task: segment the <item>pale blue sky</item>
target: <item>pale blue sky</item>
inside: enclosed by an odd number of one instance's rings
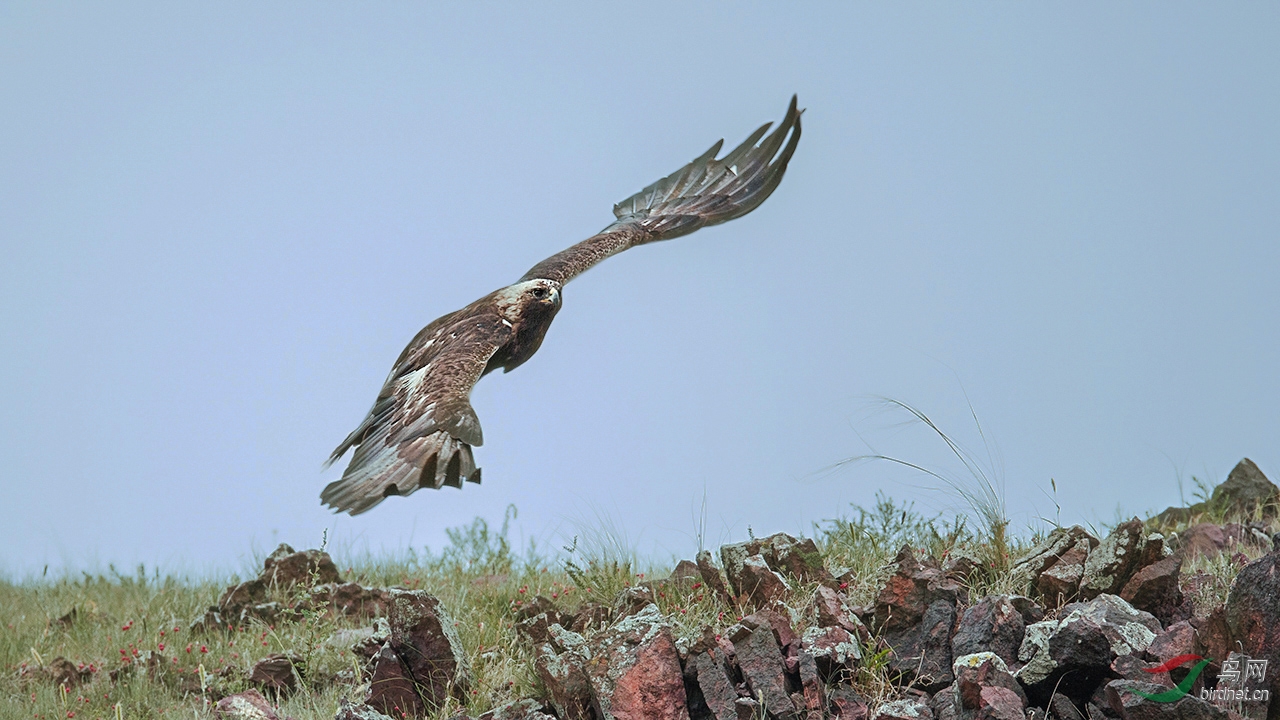
[[[1275,4],[661,4],[520,8],[505,4],[40,4],[0,4],[0,450],[6,501],[0,505],[0,571],[158,562],[169,568],[227,568],[279,540],[314,546],[326,527],[341,547],[441,546],[444,528],[520,507],[519,533],[553,547],[596,512],[613,518],[643,552],[688,555],[695,547],[695,514],[706,493],[708,545],[777,530],[797,531],[881,490],[942,508],[949,502],[891,467],[871,465],[823,476],[821,468],[872,447],[916,462],[941,463],[939,444],[872,410],[872,395],[916,404],[966,443],[980,445],[964,393],[996,445],[1016,527],[1056,512],[1046,493],[1055,478],[1064,521],[1100,520],[1177,503],[1176,475],[1221,477],[1244,455],[1280,476],[1280,142],[1280,11]],[[604,227],[612,204],[684,163],[722,136],[731,144],[782,112],[792,92],[806,108],[804,137],[782,186],[757,212],[729,224],[617,256],[575,281],[540,353],[513,374],[486,377],[473,396],[485,433],[483,485],[393,499],[358,519],[328,515],[316,496],[342,469],[320,470],[325,456],[362,418],[399,349],[427,322],[519,277],[534,262]]]

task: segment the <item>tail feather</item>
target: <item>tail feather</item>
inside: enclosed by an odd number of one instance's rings
[[[382,437],[367,437],[362,441],[342,478],[326,486],[321,494],[321,501],[336,512],[347,512],[353,516],[366,512],[390,496],[405,496],[423,488],[438,489],[444,486],[461,488],[464,481],[480,483],[480,470],[476,466],[470,445],[455,438],[447,432],[440,431],[403,443],[387,445]]]

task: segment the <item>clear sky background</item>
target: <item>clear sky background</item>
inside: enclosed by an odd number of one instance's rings
[[[960,474],[936,439],[877,407],[877,395],[912,403],[986,459],[968,402],[981,422],[1017,529],[1054,517],[1052,477],[1063,522],[1099,522],[1179,503],[1177,477],[1219,480],[1245,455],[1280,481],[1280,7],[1274,4],[615,4],[605,5],[228,3],[71,4],[0,4],[0,571],[13,576],[52,567],[234,568],[278,541],[313,547],[327,528],[336,547],[388,552],[443,544],[445,528],[519,507],[516,537],[556,548],[580,526],[612,522],[638,550],[660,557],[692,554],[705,497],[707,546],[779,530],[798,532],[882,491],[941,511],[956,504],[920,477],[875,462],[824,474],[826,466],[872,450]],[[563,308],[538,355],[514,373],[486,377],[472,396],[484,429],[484,485],[391,499],[360,518],[328,515],[317,494],[342,468],[320,469],[327,454],[361,420],[401,347],[427,322],[519,277],[532,264],[605,226],[613,203],[677,168],[722,136],[732,145],[762,122],[780,118],[792,92],[806,108],[803,139],[780,189],[749,217],[613,258],[567,286]]]

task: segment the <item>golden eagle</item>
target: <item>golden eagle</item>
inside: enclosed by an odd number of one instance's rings
[[[563,284],[605,259],[634,246],[670,239],[743,216],[759,206],[779,185],[802,132],[795,96],[781,124],[766,136],[772,123],[763,125],[723,158],[717,159],[723,140],[684,167],[614,206],[616,221],[597,234],[535,265],[519,280],[429,324],[415,336],[398,358],[367,416],[330,455],[329,465],[355,446],[356,450],[341,480],[329,484],[321,493],[321,500],[336,511],[359,515],[391,495],[406,495],[420,488],[462,487],[463,481],[480,482],[480,469],[475,464],[471,447],[482,445],[481,426],[468,398],[477,380],[499,367],[509,372],[529,359],[537,350],[560,307]]]

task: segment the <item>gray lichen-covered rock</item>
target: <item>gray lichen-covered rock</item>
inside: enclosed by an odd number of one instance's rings
[[[730,581],[738,590],[738,597],[746,600],[758,606],[763,606],[783,599],[788,591],[788,586],[782,576],[769,567],[763,556],[757,554],[746,557],[737,567],[737,572],[730,575]]]
[[[335,716],[335,720],[394,720],[388,716],[365,704],[354,704],[344,698],[340,701],[339,708]]]
[[[1122,599],[1111,595],[1102,595],[1088,602],[1073,604],[1063,607],[1058,618],[1028,625],[1018,659],[1025,665],[1015,674],[1036,701],[1043,703],[1055,689],[1072,698],[1088,698],[1110,671],[1110,664],[1117,656],[1144,652],[1161,629],[1158,621],[1150,614],[1135,609]]]
[[[1037,593],[1049,606],[1056,607],[1075,599],[1078,593],[1092,547],[1090,538],[1081,538],[1065,552],[1047,569],[1035,579],[1035,588]]]
[[[862,659],[861,645],[854,636],[842,627],[833,626],[831,627],[812,627],[805,631],[801,641],[802,652],[814,658],[822,672],[824,679],[830,677],[840,668],[851,668]]]
[[[551,703],[559,717],[565,720],[591,720],[602,716],[587,670],[587,664],[593,660],[591,651],[583,637],[556,624],[548,628],[548,641],[539,646],[535,660],[536,672],[550,694]]]
[[[1087,539],[1090,547],[1096,546],[1099,542],[1083,528],[1079,526],[1072,526],[1068,528],[1055,528],[1046,538],[1036,545],[1022,558],[1015,563],[1011,570],[1013,578],[1025,592],[1032,592],[1039,577],[1082,539]]]
[[[531,699],[525,699],[506,704],[482,714],[477,720],[555,720],[554,716],[547,713],[541,703]]]
[[[913,696],[886,703],[878,708],[873,716],[875,720],[933,720],[933,714],[927,700],[918,696]]]
[[[999,656],[990,652],[981,652],[958,657],[953,665],[955,683],[934,698],[935,711],[962,720],[1024,720],[1027,698],[1020,684],[1009,672],[1007,666]]]
[[[682,720],[688,717],[687,702],[679,656],[669,626],[655,605],[650,605],[634,615],[620,619],[592,640],[593,656],[585,665],[601,712],[620,720]]]
[[[696,557],[696,564],[704,584],[723,602],[727,604],[732,601],[729,590],[721,570],[714,564],[711,552],[707,550],[701,550]]]
[[[244,692],[222,698],[214,707],[214,717],[220,720],[280,720],[275,710],[256,689]]]
[[[1104,593],[1117,594],[1124,585],[1140,568],[1146,546],[1146,535],[1143,523],[1136,517],[1119,525],[1089,554],[1080,583],[1080,597],[1087,600]]]
[[[827,576],[820,554],[813,540],[806,538],[798,539],[784,533],[778,533],[764,538],[755,538],[747,542],[722,546],[720,551],[722,564],[735,595],[741,595],[746,591],[735,584],[735,577],[740,574],[743,563],[751,556],[759,555],[770,569],[803,582],[821,580]]]

